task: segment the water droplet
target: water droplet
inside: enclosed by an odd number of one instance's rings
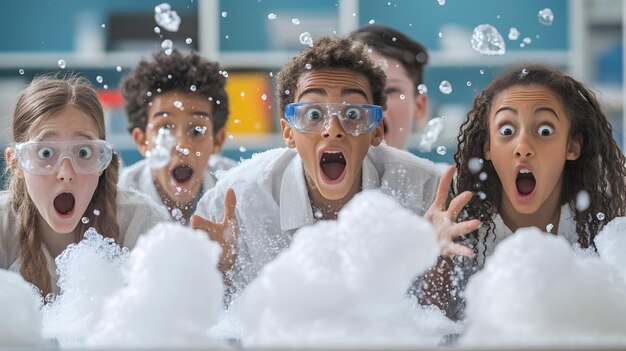
[[[206,133],[207,127],[205,126],[196,126],[194,129],[199,133],[203,135]]]
[[[300,34],[299,39],[300,43],[303,45],[307,45],[310,47],[314,46],[313,45],[313,39],[310,33],[308,32],[304,32]]]
[[[176,100],[176,102],[175,100],[173,104],[176,108],[181,109],[182,109],[183,105],[184,104],[180,101]]]
[[[443,37],[443,33],[442,32],[438,32],[438,37],[441,38]]]
[[[442,80],[439,86],[439,88],[440,92],[447,95],[451,93],[452,91],[452,86],[450,82],[446,80]]]
[[[227,78],[229,75],[227,71],[225,69],[223,72],[222,70],[222,75]]]
[[[486,172],[482,172],[479,174],[479,178],[482,182],[483,181],[487,180],[488,176]]]
[[[172,52],[173,42],[169,39],[165,39],[161,44],[162,49],[164,49],[166,54],[166,55],[170,55]]]
[[[18,71],[20,75],[23,75],[24,74],[24,70],[23,69],[19,69],[19,71]]]
[[[182,211],[178,208],[173,208],[171,212],[172,217],[176,220],[180,220],[183,216]]]
[[[198,89],[197,88],[195,85],[191,85],[190,88],[191,91],[194,92]]]
[[[374,19],[370,19],[368,23],[371,25],[372,25],[376,22],[375,21]]]
[[[444,0],[437,0],[439,5],[443,6],[444,4],[445,6],[446,1]]]
[[[240,146],[239,148],[239,152],[243,153],[247,151],[247,150],[244,146]]]
[[[277,17],[275,13],[269,13],[267,17],[270,20],[275,20]]]
[[[272,77],[274,76],[273,72],[269,72],[269,76]]]
[[[447,148],[444,146],[439,146],[436,148],[436,152],[440,155],[445,155],[447,152]]]
[[[225,35],[225,39],[229,39],[229,35]]]
[[[544,25],[548,26],[552,25],[554,18],[553,12],[550,8],[546,8],[544,9],[539,11],[538,14],[538,19],[541,24]]]
[[[503,38],[496,28],[488,24],[482,24],[474,28],[471,43],[473,49],[483,55],[503,55],[506,51],[506,47]]]
[[[552,230],[554,226],[552,223],[549,223],[546,227],[546,231],[547,233],[551,233]]]
[[[103,77],[99,75],[96,77],[96,80],[98,83],[102,83],[103,81]]]
[[[472,85],[472,82],[471,81],[467,81],[466,84],[468,87]]]
[[[580,212],[586,211],[589,207],[590,203],[590,197],[589,193],[585,190],[582,190],[577,194],[576,199],[576,210]]]
[[[314,217],[317,219],[321,219],[323,218],[323,214],[321,210],[318,209],[314,211]]]
[[[514,41],[518,39],[520,35],[520,32],[515,27],[511,27],[509,31],[508,38],[510,40]]]
[[[94,209],[93,212],[93,213],[95,216],[99,216],[100,215],[100,211],[98,209]]]
[[[198,151],[194,154],[198,157],[202,156],[201,155],[201,152]]]
[[[426,94],[428,90],[426,84],[422,84],[424,83],[420,84],[419,84],[417,88],[418,89],[418,93],[424,95],[422,94]]]
[[[121,72],[122,71],[122,67],[120,66],[116,66],[116,70],[117,72]]]
[[[478,197],[483,201],[487,198],[486,194],[484,192],[480,191],[478,192],[477,193]]]
[[[479,173],[482,168],[484,160],[480,158],[471,158],[468,163],[468,166],[470,173],[474,174]]]
[[[89,221],[90,221],[88,217],[82,217],[81,220],[81,222],[85,224],[89,223]]]
[[[300,24],[300,20],[297,18],[292,18],[291,22],[293,23],[291,24],[298,25]]]
[[[305,66],[306,69],[309,70],[313,67],[312,66],[310,63],[307,63]]]
[[[234,121],[234,124],[239,124],[240,122],[240,120],[238,119],[234,119],[233,123]]]
[[[422,152],[430,152],[433,146],[437,140],[440,134],[443,130],[443,124],[444,122],[442,118],[432,118],[427,124],[424,132],[421,137],[418,148]]]
[[[223,11],[221,14],[222,17],[225,18],[229,15],[228,14],[226,11]]]
[[[602,221],[606,218],[605,217],[604,213],[600,212],[599,211],[596,216],[598,220]]]
[[[262,94],[261,97],[261,98],[263,101],[267,100],[267,95],[266,94]]]
[[[181,20],[176,11],[173,11],[168,3],[163,3],[156,6],[154,10],[154,14],[155,20],[159,26],[171,32],[176,32],[180,26]]]
[[[103,87],[103,89],[107,90],[108,89],[108,85],[106,84],[104,84]]]
[[[66,68],[66,64],[65,60],[61,59],[59,59],[57,63],[59,68],[64,69]]]
[[[529,71],[525,68],[523,68],[519,75],[519,79],[523,79],[524,78],[528,75]]]
[[[156,26],[154,27],[154,31],[156,34],[160,34],[161,30],[160,27]]]
[[[231,134],[229,134],[228,137],[229,140],[233,140],[234,138],[235,137]]]
[[[406,96],[403,94],[402,94],[399,96],[401,100],[405,100]]]
[[[484,75],[484,70],[481,69],[479,72],[481,75]]]
[[[526,37],[523,39],[523,43],[527,45],[531,44],[532,40],[530,37]]]
[[[287,95],[290,95],[290,90],[288,89],[286,89],[284,93]]]
[[[150,91],[149,91],[145,94],[149,97],[152,96],[152,92]]]
[[[191,44],[193,40],[191,39],[193,38],[186,38],[185,40],[186,44]]]

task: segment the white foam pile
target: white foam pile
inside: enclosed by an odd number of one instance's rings
[[[12,348],[41,347],[45,345],[42,335],[42,318],[39,310],[42,303],[38,293],[34,287],[23,279],[18,273],[0,269],[0,348]]]
[[[62,347],[128,348],[181,347],[220,347],[223,342],[210,337],[207,332],[217,321],[222,308],[223,294],[223,284],[221,275],[216,267],[221,250],[219,245],[209,240],[206,233],[189,229],[178,224],[163,223],[156,226],[138,240],[137,244],[129,255],[123,250],[97,234],[86,236],[84,241],[68,249],[58,260],[62,293],[55,301],[44,308],[47,336],[57,338]]]
[[[608,264],[596,255],[578,256],[564,238],[546,234],[535,228],[521,229],[498,245],[493,256],[488,259],[484,269],[471,278],[466,289],[468,329],[459,344],[466,346],[556,346],[603,346],[626,345],[626,284],[623,258],[618,255],[619,250],[623,254],[626,242],[623,238],[626,228],[624,220],[620,219],[621,226],[609,226],[597,237],[598,251],[610,261],[613,257],[615,264]]]
[[[439,253],[434,231],[429,223],[400,206],[391,198],[378,191],[364,191],[356,196],[340,213],[337,221],[323,222],[298,230],[290,247],[265,267],[247,289],[235,309],[243,328],[242,342],[243,346],[266,347],[355,347],[437,345],[445,334],[458,332],[459,328],[437,310],[421,308],[414,299],[406,296],[407,289],[417,275],[423,272],[434,263]]]

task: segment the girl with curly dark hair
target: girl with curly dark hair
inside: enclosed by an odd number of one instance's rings
[[[439,263],[439,272],[435,269],[427,279],[432,281],[425,295],[442,297],[449,294],[449,279],[438,272],[450,273],[453,265],[449,256],[467,256],[454,263],[463,267],[464,277],[455,283],[462,285],[472,273],[482,268],[498,243],[522,227],[534,226],[586,248],[594,249],[594,238],[607,222],[626,213],[626,160],[612,135],[612,128],[593,92],[583,84],[557,69],[539,65],[516,67],[495,80],[476,97],[458,136],[458,150],[454,156],[457,174],[454,188],[448,193],[453,175],[453,167],[442,178],[437,198],[427,215],[437,228],[443,256]],[[449,314],[458,316],[459,304],[451,304],[448,309]],[[446,205],[446,197],[454,198]]]

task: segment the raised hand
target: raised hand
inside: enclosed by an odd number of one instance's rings
[[[473,256],[473,250],[463,245],[454,242],[454,240],[461,236],[479,228],[482,223],[476,219],[456,223],[457,216],[463,208],[471,199],[473,195],[471,191],[465,191],[454,198],[446,210],[446,199],[451,185],[455,170],[455,166],[451,166],[443,175],[438,186],[437,194],[433,203],[425,214],[425,218],[431,222],[437,231],[437,239],[442,255],[447,256],[457,255],[464,256]]]
[[[191,228],[206,231],[210,239],[217,242],[221,245],[223,250],[218,265],[218,267],[223,274],[230,270],[236,259],[238,250],[237,241],[239,233],[239,229],[235,213],[236,203],[236,198],[233,188],[228,188],[225,195],[224,204],[225,215],[222,222],[213,222],[197,215],[191,216]]]

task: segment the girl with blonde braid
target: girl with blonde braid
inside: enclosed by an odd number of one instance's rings
[[[44,76],[37,78],[19,95],[12,120],[13,142],[4,152],[11,174],[9,190],[0,192],[0,268],[18,271],[28,281],[37,287],[43,295],[58,291],[55,258],[70,244],[79,242],[88,228],[92,227],[105,237],[111,237],[121,246],[133,248],[139,234],[148,230],[156,223],[167,219],[167,215],[144,195],[117,189],[119,159],[111,145],[105,141],[105,127],[103,110],[94,89],[85,78],[73,76],[62,78]]]

